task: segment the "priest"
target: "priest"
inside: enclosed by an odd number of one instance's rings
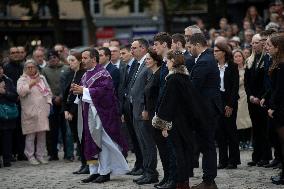
[[[124,138],[120,134],[120,129],[121,123],[118,108],[118,104],[111,76],[102,66],[98,64],[99,60],[99,54],[97,50],[93,49],[88,49],[82,52],[82,63],[87,71],[82,77],[80,85],[75,84],[71,84],[71,90],[73,93],[78,95],[76,102],[78,105],[78,134],[83,146],[83,151],[90,169],[90,176],[87,178],[81,181],[85,183],[91,182],[98,183],[102,183],[110,180],[110,174],[124,174],[128,172],[129,168],[123,155],[127,155],[127,146]]]

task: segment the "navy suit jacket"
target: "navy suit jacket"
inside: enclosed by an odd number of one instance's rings
[[[219,113],[223,113],[222,103],[220,93],[220,74],[213,52],[208,49],[206,49],[199,57],[198,59],[192,68],[191,75],[190,73],[190,78],[192,82],[195,87],[201,94],[204,98],[204,100],[208,102],[208,104],[211,108],[213,115],[216,110],[220,111],[219,112]]]
[[[110,74],[112,78],[114,87],[117,94],[118,92],[118,90],[120,78],[120,73],[118,68],[110,62],[107,66],[106,69]]]
[[[184,55],[183,53],[185,60],[185,64],[189,72],[190,73],[195,63],[195,58],[187,51],[185,51]]]

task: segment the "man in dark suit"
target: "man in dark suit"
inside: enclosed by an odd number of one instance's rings
[[[194,59],[190,52],[185,48],[186,42],[184,35],[177,33],[172,35],[172,42],[171,49],[174,51],[178,51],[182,52],[185,58],[185,63],[187,68],[190,74],[192,68],[195,63]]]
[[[206,114],[212,118],[208,120],[208,127],[204,128],[199,127],[196,123],[195,129],[198,136],[199,141],[200,145],[200,149],[203,154],[202,167],[203,165],[203,182],[192,189],[210,188],[214,189],[217,188],[216,184],[214,180],[217,175],[217,157],[215,145],[214,141],[215,137],[215,132],[217,125],[218,118],[221,114],[222,110],[220,92],[220,79],[219,70],[213,54],[207,47],[207,43],[206,39],[204,35],[200,33],[196,33],[191,36],[189,40],[190,44],[190,48],[191,54],[195,57],[195,64],[192,69],[190,77],[193,84],[196,88],[201,94],[204,98],[204,102],[207,108],[207,111],[203,113]]]
[[[137,60],[139,65],[138,69],[135,74],[130,83],[131,88],[130,89],[130,100],[133,106],[133,123],[135,132],[138,139],[139,145],[142,153],[143,159],[143,164],[144,172],[142,176],[137,179],[133,181],[140,185],[144,184],[148,184],[158,182],[158,173],[156,169],[157,165],[157,151],[155,143],[153,136],[153,132],[154,128],[150,125],[145,123],[146,120],[143,119],[142,114],[145,106],[144,97],[144,89],[148,78],[151,71],[146,67],[145,62],[147,52],[149,46],[148,42],[144,39],[137,39],[132,43],[131,50],[133,57]]]
[[[120,74],[119,69],[110,62],[111,56],[111,51],[106,47],[101,47],[99,50],[99,54],[100,58],[99,60],[99,64],[102,64],[104,67],[110,74],[112,78],[115,89],[117,94],[118,94],[118,90],[120,79]]]
[[[121,109],[122,117],[122,122],[126,125],[131,140],[132,146],[132,151],[134,152],[136,159],[134,166],[134,168],[127,174],[132,175],[142,175],[143,171],[143,159],[141,151],[136,134],[134,129],[133,122],[133,108],[131,103],[129,94],[130,90],[130,82],[134,76],[137,71],[138,67],[138,62],[133,57],[131,53],[131,45],[128,45],[121,48],[120,53],[121,58],[122,62],[125,62],[126,66],[126,71],[124,76],[123,77],[123,82],[119,84],[122,89],[123,96],[122,101],[122,111]]]

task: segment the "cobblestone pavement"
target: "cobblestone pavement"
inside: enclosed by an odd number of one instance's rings
[[[42,189],[48,188],[69,189],[74,188],[91,189],[149,189],[154,188],[153,185],[138,186],[132,182],[133,176],[124,175],[122,176],[112,176],[111,181],[103,184],[82,184],[80,180],[88,176],[89,175],[74,175],[71,173],[79,167],[80,163],[77,161],[70,163],[61,160],[59,161],[51,162],[47,165],[31,166],[27,161],[23,162],[15,162],[11,168],[0,168],[0,189],[18,189],[37,188]],[[270,183],[270,177],[275,175],[280,171],[271,169],[255,167],[249,167],[245,165],[250,159],[251,155],[251,151],[242,151],[241,154],[242,163],[237,170],[218,170],[218,177],[215,179],[219,189],[271,189],[284,188],[283,186],[277,186]],[[190,179],[190,184],[193,185],[201,182],[202,172],[200,168],[195,170],[195,177]],[[131,169],[134,162],[133,154],[128,159]],[[161,165],[159,161],[158,169],[162,176]]]

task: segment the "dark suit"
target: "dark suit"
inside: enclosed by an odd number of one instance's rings
[[[185,64],[189,72],[190,73],[192,69],[193,65],[194,67],[195,61],[195,60],[193,56],[187,51],[186,50],[184,54],[183,54],[185,58]]]
[[[130,96],[133,107],[133,123],[135,132],[137,136],[140,148],[142,153],[143,159],[144,176],[158,177],[158,173],[156,169],[157,165],[157,152],[153,135],[153,127],[145,123],[145,120],[142,119],[142,112],[145,106],[144,91],[147,81],[147,79],[151,73],[149,69],[145,66],[145,60],[140,66],[132,81],[131,82]]]
[[[123,104],[124,92],[124,88],[126,80],[127,71],[127,67],[126,63],[122,62],[121,61],[119,68],[119,79],[118,92],[119,108],[120,113],[122,112]]]
[[[215,136],[215,131],[217,127],[217,122],[218,118],[223,111],[221,104],[220,91],[220,79],[219,70],[213,54],[209,49],[206,49],[199,57],[192,69],[190,76],[192,82],[196,89],[200,92],[203,97],[204,102],[207,108],[207,115],[211,118],[206,128],[200,127],[196,123],[195,130],[199,140],[200,149],[203,154],[202,167],[203,165],[203,180],[207,182],[213,182],[217,174],[217,157],[216,150],[214,142]]]
[[[106,69],[110,74],[112,78],[113,84],[116,92],[118,93],[118,90],[120,78],[120,73],[118,68],[110,62],[107,66]]]
[[[237,133],[237,127],[236,123],[238,104],[239,94],[238,96],[239,86],[239,74],[237,65],[231,62],[229,62],[227,67],[225,68],[223,82],[224,80],[224,86],[225,92],[221,91],[221,94],[223,105],[224,110],[226,106],[233,108],[232,116],[226,118],[224,114],[220,117],[219,126],[217,133],[217,138],[219,150],[219,164],[223,166],[227,166],[229,164],[236,166],[236,165],[240,164],[240,160],[239,143]],[[229,153],[228,151],[229,148]]]

